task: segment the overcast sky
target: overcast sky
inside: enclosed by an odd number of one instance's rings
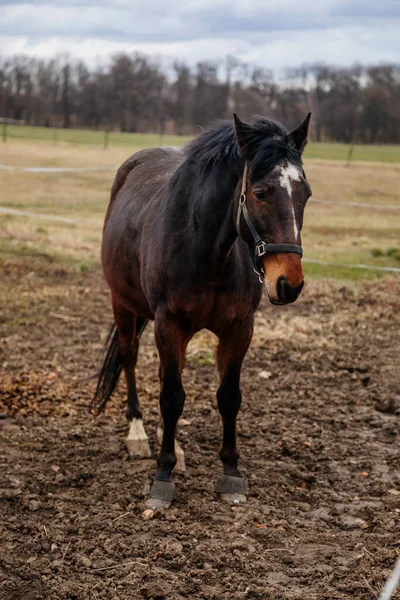
[[[113,52],[138,50],[168,61],[173,57],[192,63],[202,59],[218,59],[230,54],[240,59],[278,71],[285,67],[318,61],[341,65],[349,65],[354,63],[373,64],[384,62],[400,62],[400,0],[145,0],[103,0],[91,2],[87,0],[30,1],[16,0],[12,2],[0,0],[0,53],[5,54],[26,53],[42,57],[49,57],[61,52],[67,52],[94,65],[99,58],[102,63]]]

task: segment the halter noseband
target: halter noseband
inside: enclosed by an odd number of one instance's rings
[[[248,166],[246,161],[244,169],[241,191],[238,206],[236,221],[236,227],[239,237],[242,237],[240,229],[240,222],[242,213],[254,241],[254,249],[250,251],[254,269],[259,278],[260,283],[264,283],[265,279],[265,271],[263,265],[258,266],[258,259],[268,253],[295,253],[303,256],[302,246],[296,244],[282,243],[267,243],[263,241],[254,226],[249,216],[246,204],[247,198],[247,180]]]

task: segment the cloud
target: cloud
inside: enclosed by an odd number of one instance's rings
[[[1,2],[0,47],[3,54],[25,53],[47,58],[63,51],[92,63],[119,51],[141,51],[167,59],[177,58],[192,63],[202,59],[221,59],[230,53],[245,61],[276,69],[308,62],[322,61],[344,65],[356,62],[373,63],[398,60],[398,39],[400,31],[400,2],[393,0],[323,0],[317,3],[313,0],[280,0],[276,2],[261,0],[171,0],[167,2],[158,0],[110,0],[93,3],[83,0],[59,0],[55,3],[35,1],[17,2]]]

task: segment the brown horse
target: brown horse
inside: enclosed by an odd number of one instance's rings
[[[103,409],[115,387],[122,368],[127,380],[129,433],[127,443],[131,455],[151,456],[135,385],[135,369],[140,335],[149,319],[155,321],[155,339],[160,359],[160,406],[163,422],[162,439],[157,471],[149,494],[148,505],[167,507],[175,496],[172,472],[177,462],[176,427],[184,406],[185,394],[181,379],[187,345],[194,334],[205,327],[220,339],[217,354],[220,384],[217,394],[218,406],[223,422],[223,438],[220,454],[224,472],[217,482],[214,490],[233,501],[245,501],[245,483],[238,469],[238,453],[236,445],[236,419],[241,404],[240,377],[242,363],[252,338],[255,311],[260,303],[264,279],[270,302],[282,305],[296,300],[303,288],[302,253],[300,235],[305,205],[311,193],[302,165],[301,156],[307,141],[310,113],[300,127],[289,134],[280,123],[263,118],[245,124],[234,114],[234,124],[224,122],[202,134],[184,149],[159,148],[140,151],[132,156],[119,168],[113,185],[103,233],[102,261],[105,277],[110,288],[115,323],[112,327],[94,401],[99,411]]]

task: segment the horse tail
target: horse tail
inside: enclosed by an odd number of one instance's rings
[[[96,411],[97,415],[102,412],[116,387],[122,370],[122,362],[119,350],[118,330],[114,321],[110,327],[105,345],[103,362],[98,376],[98,380],[96,390],[91,405],[91,409]],[[136,325],[137,331],[137,338],[139,339],[145,328],[149,320],[143,317],[137,317]]]

